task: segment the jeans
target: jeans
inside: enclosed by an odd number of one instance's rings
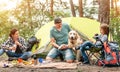
[[[5,51],[9,58],[10,57],[14,57],[21,58],[25,60],[27,60],[30,56],[31,58],[32,52],[30,51],[26,52],[17,54],[18,53],[15,53],[9,50],[7,51],[3,50],[5,49],[0,49],[0,57]]]
[[[84,43],[80,45],[80,50],[82,57],[83,55],[84,61],[85,62],[89,62],[88,57],[85,52],[87,50],[88,50],[93,46],[95,45],[93,43],[89,41],[85,41]]]
[[[0,49],[0,56],[3,55],[4,51],[4,49]]]
[[[56,48],[52,48],[48,54],[47,57],[53,58],[53,59],[60,55],[61,53],[65,59],[66,60],[74,60],[75,58],[74,54],[72,50],[72,49],[69,48],[64,50],[60,50]]]

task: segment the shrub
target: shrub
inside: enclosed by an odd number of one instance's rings
[[[114,17],[110,19],[110,32],[112,36],[113,40],[114,41],[118,42],[120,47],[120,16],[116,17]]]

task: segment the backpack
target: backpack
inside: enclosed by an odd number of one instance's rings
[[[33,36],[29,38],[26,45],[27,45],[27,50],[25,51],[31,51],[33,47],[35,44],[38,45],[39,44],[39,40],[34,36]],[[37,46],[37,47],[38,47],[39,46]]]
[[[104,50],[103,48],[104,56],[103,54],[104,57],[98,60],[98,63],[97,61],[98,66],[120,66],[120,54],[119,47],[118,43],[114,42],[107,42],[103,43],[104,45]]]

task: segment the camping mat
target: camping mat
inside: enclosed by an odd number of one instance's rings
[[[53,62],[55,63],[50,63],[42,64],[34,66],[36,68],[50,68],[63,69],[76,69],[77,68],[77,64],[76,63],[72,63],[60,62]]]
[[[25,62],[19,63],[16,61],[10,61],[12,62],[6,61],[0,61],[0,67],[6,68],[7,67],[16,67],[20,68],[18,67],[23,68],[27,67],[32,68],[38,68],[47,69],[45,68],[49,69],[53,68],[60,69],[76,69],[78,64],[76,63],[71,63],[61,62],[57,62],[43,63],[37,63],[37,65],[26,62],[25,64]]]

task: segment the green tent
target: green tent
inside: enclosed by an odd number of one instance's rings
[[[90,19],[86,18],[78,17],[70,17],[66,18],[62,18],[63,23],[65,23],[69,24],[71,28],[77,31],[83,39],[88,40],[86,39],[91,39],[92,38],[94,34],[99,33],[99,29],[100,23],[95,20]],[[41,39],[41,41],[40,41],[38,49],[41,51],[39,52],[44,52],[42,51],[46,50],[47,46],[48,46],[50,41],[50,36],[49,38],[50,33],[49,33],[51,28],[54,24],[54,22],[52,21],[48,23],[39,29],[38,32],[34,35],[39,39]],[[33,52],[35,50],[33,47]]]

